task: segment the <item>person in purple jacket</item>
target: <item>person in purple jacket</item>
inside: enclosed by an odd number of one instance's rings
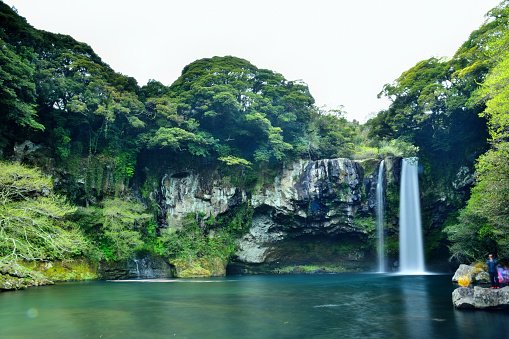
[[[488,259],[485,264],[488,266],[488,271],[490,278],[491,288],[495,288],[495,289],[499,288],[499,283],[497,267],[497,261],[493,256],[492,254],[489,254]]]

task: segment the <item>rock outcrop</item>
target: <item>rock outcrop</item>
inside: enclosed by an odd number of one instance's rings
[[[339,158],[314,161],[301,160],[287,165],[277,177],[269,184],[249,192],[229,184],[213,172],[206,175],[188,171],[168,173],[161,179],[161,189],[153,196],[158,196],[159,204],[163,213],[163,222],[168,227],[179,228],[184,217],[190,213],[202,213],[208,216],[216,216],[244,203],[249,203],[254,210],[251,229],[239,241],[239,247],[236,260],[243,263],[256,264],[264,263],[268,260],[278,261],[277,248],[286,241],[294,239],[309,239],[316,237],[339,238],[344,235],[366,236],[366,229],[361,226],[357,219],[372,218],[374,204],[368,202],[373,200],[375,175],[373,175],[379,161],[372,160],[367,175],[361,163],[349,159]],[[355,256],[357,261],[365,255],[361,253]]]
[[[20,265],[15,264],[13,265],[0,265],[0,292],[3,291],[23,289],[33,286],[37,286],[48,285],[53,284],[53,282],[40,273],[26,268]]]
[[[248,263],[260,263],[264,262],[280,241],[302,237],[319,236],[328,236],[332,237],[347,233],[360,233],[364,231],[355,226],[354,219],[357,211],[361,206],[363,177],[364,173],[362,168],[357,162],[347,159],[327,159],[318,161],[299,161],[284,169],[282,175],[275,178],[273,185],[266,187],[252,194],[251,203],[255,210],[252,226],[248,234],[243,237],[240,242],[240,249],[237,254],[238,260]]]
[[[163,258],[154,256],[145,256],[113,262],[101,262],[98,268],[98,274],[101,279],[111,280],[120,279],[143,279],[166,278],[170,278],[174,276],[174,268],[167,263]]]
[[[467,277],[471,282],[484,283],[489,281],[489,275],[482,269],[474,265],[470,265],[460,264],[453,277],[452,278],[452,282],[458,282],[459,277]]]
[[[188,214],[198,212],[205,214],[206,216],[217,215],[225,212],[230,208],[239,204],[246,200],[246,193],[238,188],[225,184],[216,176],[205,177],[192,172],[181,172],[163,176],[161,182],[161,207],[164,212],[166,224],[178,228],[182,219]]]
[[[505,287],[500,289],[493,289],[476,286],[474,287],[459,287],[452,292],[452,297],[453,305],[458,309],[505,309],[509,308],[509,287]]]

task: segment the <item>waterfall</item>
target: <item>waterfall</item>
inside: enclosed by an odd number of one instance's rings
[[[376,189],[376,226],[378,241],[378,273],[385,273],[384,236],[384,160],[382,160],[379,166],[377,182]]]
[[[400,273],[407,274],[420,274],[425,273],[421,220],[418,174],[418,158],[404,158],[402,164],[400,194],[400,230],[399,234],[400,252]]]
[[[129,273],[130,277],[134,277],[138,279],[148,279],[163,276],[165,275],[164,268],[158,267],[157,265],[159,264],[154,258],[150,257],[139,257],[133,258],[129,261]],[[157,271],[157,268],[160,268],[164,271],[162,272]],[[156,264],[156,271],[153,269]],[[133,266],[131,262],[135,264]]]
[[[138,259],[133,259],[134,263],[135,261],[136,269],[136,277],[139,278],[140,278],[139,262]]]

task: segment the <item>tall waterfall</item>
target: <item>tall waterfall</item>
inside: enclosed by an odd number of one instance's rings
[[[421,217],[418,177],[418,158],[407,158],[402,161],[401,183],[400,190],[400,230],[399,234],[400,252],[400,273],[407,274],[421,274],[425,272],[424,262]]]
[[[377,182],[376,189],[376,226],[378,241],[378,272],[383,273],[385,272],[384,237],[384,160],[382,160],[379,166]]]

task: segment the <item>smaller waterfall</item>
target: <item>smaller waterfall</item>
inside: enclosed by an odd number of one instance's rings
[[[139,260],[137,259],[133,259],[134,263],[135,261],[136,269],[136,274],[137,278],[140,278]]]
[[[130,277],[133,277],[139,279],[148,279],[160,276],[160,273],[154,271],[153,265],[159,263],[152,261],[155,259],[148,257],[142,257],[138,258],[134,258],[130,260],[128,265],[129,269],[129,273]],[[134,265],[131,264],[134,263]],[[161,273],[164,274],[164,272]]]
[[[379,166],[377,182],[376,189],[376,226],[378,241],[377,251],[378,253],[378,273],[385,273],[385,261],[384,238],[384,160],[382,160]]]
[[[407,158],[402,160],[401,182],[400,191],[400,218],[399,222],[400,226],[399,236],[400,248],[400,273],[405,274],[421,274],[425,273],[423,247],[421,219],[420,202],[418,175],[418,158]]]

